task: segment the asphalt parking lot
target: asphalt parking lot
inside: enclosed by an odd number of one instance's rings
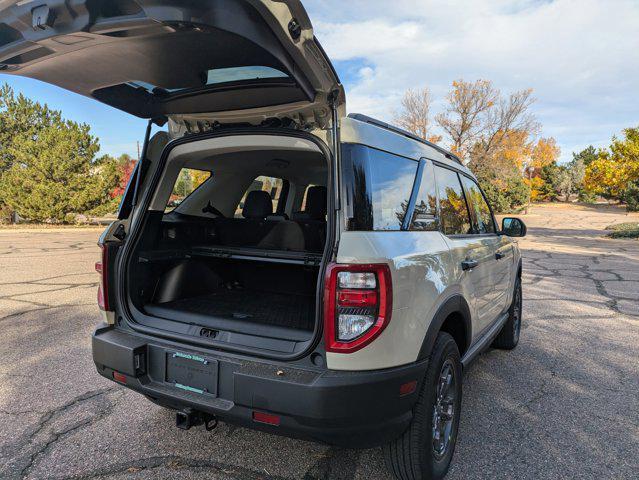
[[[99,317],[95,303],[97,276],[93,269],[97,256],[98,230],[68,230],[52,231],[0,230],[0,479],[83,478],[346,479],[388,479],[380,450],[352,451],[263,434],[222,424],[210,433],[201,428],[185,432],[174,428],[174,415],[131,392],[98,376],[91,361],[90,334]],[[608,224],[631,220],[617,209],[562,208],[537,206],[526,219],[530,235],[520,242],[525,256],[523,332],[520,346],[512,352],[489,350],[465,374],[460,439],[448,479],[635,478],[639,469],[639,241],[603,239],[601,230]]]

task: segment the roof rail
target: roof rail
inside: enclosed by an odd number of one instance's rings
[[[464,166],[461,160],[454,154],[445,149],[406,130],[362,114],[352,113],[348,115],[348,117],[362,122],[377,126],[414,140],[426,145],[434,149],[445,156],[447,158],[460,164],[460,165]]]

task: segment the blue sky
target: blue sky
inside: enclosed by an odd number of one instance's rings
[[[444,98],[454,79],[489,79],[505,93],[524,88],[533,88],[537,100],[533,108],[543,127],[542,135],[555,137],[562,149],[562,160],[570,159],[571,153],[589,145],[606,146],[612,137],[626,127],[639,126],[639,1],[635,0],[508,0],[442,1],[428,0],[305,0],[305,4],[314,23],[315,33],[332,59],[346,87],[349,112],[365,113],[391,122],[404,90],[428,85],[434,98],[433,114],[442,109]],[[136,142],[141,139],[145,126],[143,121],[93,101],[39,82],[8,76],[0,76],[18,91],[63,111],[66,117],[89,124],[100,139],[103,152],[116,155],[123,153],[136,154]]]

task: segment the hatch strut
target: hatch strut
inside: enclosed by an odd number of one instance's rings
[[[338,100],[340,92],[336,89],[330,94],[328,99],[330,104],[332,117],[331,139],[333,147],[333,172],[333,180],[334,190],[333,194],[335,201],[334,210],[340,210],[341,206],[340,201],[340,176],[339,172],[341,156],[338,105]]]
[[[132,201],[132,207],[135,207],[137,204],[139,194],[139,190],[143,174],[143,169],[146,159],[150,137],[153,123],[153,119],[149,119],[143,143],[142,153],[138,161],[138,165],[136,167],[136,171],[135,186]]]

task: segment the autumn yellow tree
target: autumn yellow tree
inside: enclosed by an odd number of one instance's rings
[[[558,161],[561,151],[553,137],[548,138],[540,138],[532,147],[529,154],[525,158],[522,168],[525,176],[525,180],[531,190],[531,201],[539,200],[546,184],[540,174],[543,168]]]
[[[611,199],[625,200],[629,189],[634,190],[639,183],[639,127],[624,129],[622,140],[614,136],[609,150],[601,150],[596,160],[592,161],[587,167],[584,183],[587,189],[595,193]]]
[[[211,172],[207,171],[199,170],[190,170],[190,173],[192,181],[192,187],[194,191],[211,176]]]

